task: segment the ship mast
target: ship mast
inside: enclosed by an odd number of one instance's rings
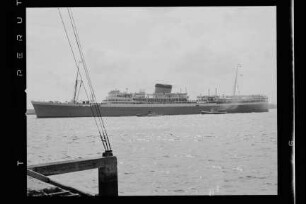
[[[83,81],[80,79],[79,78],[80,75],[79,66],[77,66],[77,71],[75,83],[73,97],[72,102],[75,103],[76,103],[77,99],[78,101],[78,96],[80,92],[80,91]]]
[[[237,88],[238,84],[237,86],[238,81],[237,80],[238,72],[238,68],[242,67],[241,66],[239,63],[236,68],[235,80],[234,83],[233,92],[233,96],[235,96]]]
[[[77,88],[78,84],[78,71],[77,74],[75,82],[74,90],[72,102],[75,103],[76,103]]]

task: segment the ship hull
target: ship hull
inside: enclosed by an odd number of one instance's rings
[[[262,102],[256,103],[243,103],[221,104],[154,104],[99,104],[100,113],[104,117],[135,116],[141,114],[145,114],[150,111],[160,115],[178,115],[199,114],[203,111],[225,111],[228,113],[239,113],[262,112],[268,112],[268,103]],[[34,107],[37,118],[48,118],[71,117],[92,117],[93,113],[97,111],[97,109],[93,109],[87,104],[56,103],[52,102],[38,102],[32,101],[33,107]]]

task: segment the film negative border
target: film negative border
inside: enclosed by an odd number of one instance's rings
[[[12,23],[11,27],[12,29],[10,39],[11,45],[11,50],[10,57],[13,59],[12,66],[10,69],[13,86],[12,104],[15,109],[13,115],[13,124],[15,124],[12,129],[12,136],[11,140],[14,144],[14,149],[16,173],[15,178],[16,182],[14,186],[16,191],[22,196],[26,196],[26,178],[27,156],[26,146],[27,142],[26,135],[26,126],[27,128],[26,119],[26,8],[26,4],[25,0],[12,0],[13,6],[13,11],[11,14],[11,18],[10,22]]]
[[[15,108],[13,114],[13,120],[14,124],[18,124],[12,131],[14,144],[14,148],[16,175],[15,191],[22,196],[26,196],[26,173],[27,157],[26,146],[27,142],[26,137],[26,39],[26,8],[31,7],[35,8],[40,7],[53,7],[70,6],[80,7],[84,5],[84,7],[99,6],[159,6],[176,6],[174,2],[164,5],[161,3],[138,3],[134,1],[130,3],[124,3],[120,1],[116,3],[108,1],[97,3],[97,1],[85,1],[52,1],[48,0],[44,1],[39,1],[13,0],[13,6],[13,11],[10,17],[12,33],[8,42],[12,42],[11,52],[9,54],[9,59],[12,59],[10,70],[13,87],[12,88],[13,94],[11,104]],[[272,201],[290,203],[293,197],[292,186],[292,176],[293,170],[291,162],[293,150],[292,129],[292,101],[291,96],[294,94],[289,86],[293,84],[292,79],[292,50],[292,43],[290,39],[291,34],[290,27],[290,1],[284,1],[281,3],[278,1],[258,1],[258,6],[277,6],[277,73],[278,77],[277,81],[278,103],[278,181],[278,194],[277,199],[273,196],[262,196],[263,200],[267,198]],[[240,5],[245,6],[256,6],[256,1],[233,1],[233,4],[223,1],[214,1],[218,3],[213,3],[209,0],[207,4],[202,6],[236,6]],[[238,201],[235,196],[223,197],[219,200],[230,201]],[[178,6],[194,6],[185,3]],[[289,96],[285,101],[284,96]]]

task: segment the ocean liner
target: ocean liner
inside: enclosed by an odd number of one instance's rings
[[[92,106],[98,106],[103,117],[122,116],[133,116],[142,115],[148,113],[155,113],[161,115],[176,115],[199,114],[203,111],[221,111],[229,113],[268,112],[268,97],[261,95],[246,95],[220,96],[216,95],[212,96],[198,96],[196,100],[189,100],[187,93],[171,93],[172,86],[167,84],[155,84],[155,92],[152,94],[147,94],[143,91],[135,93],[122,92],[118,90],[111,90],[105,100],[98,104],[91,103],[90,101],[79,101],[73,100],[70,102],[61,102],[51,101],[47,102],[35,101],[31,101],[38,118],[65,117],[92,117],[92,111],[96,111]]]

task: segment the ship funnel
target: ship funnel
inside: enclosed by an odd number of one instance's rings
[[[156,84],[155,87],[155,94],[160,93],[171,93],[172,87],[172,85],[164,84]]]

